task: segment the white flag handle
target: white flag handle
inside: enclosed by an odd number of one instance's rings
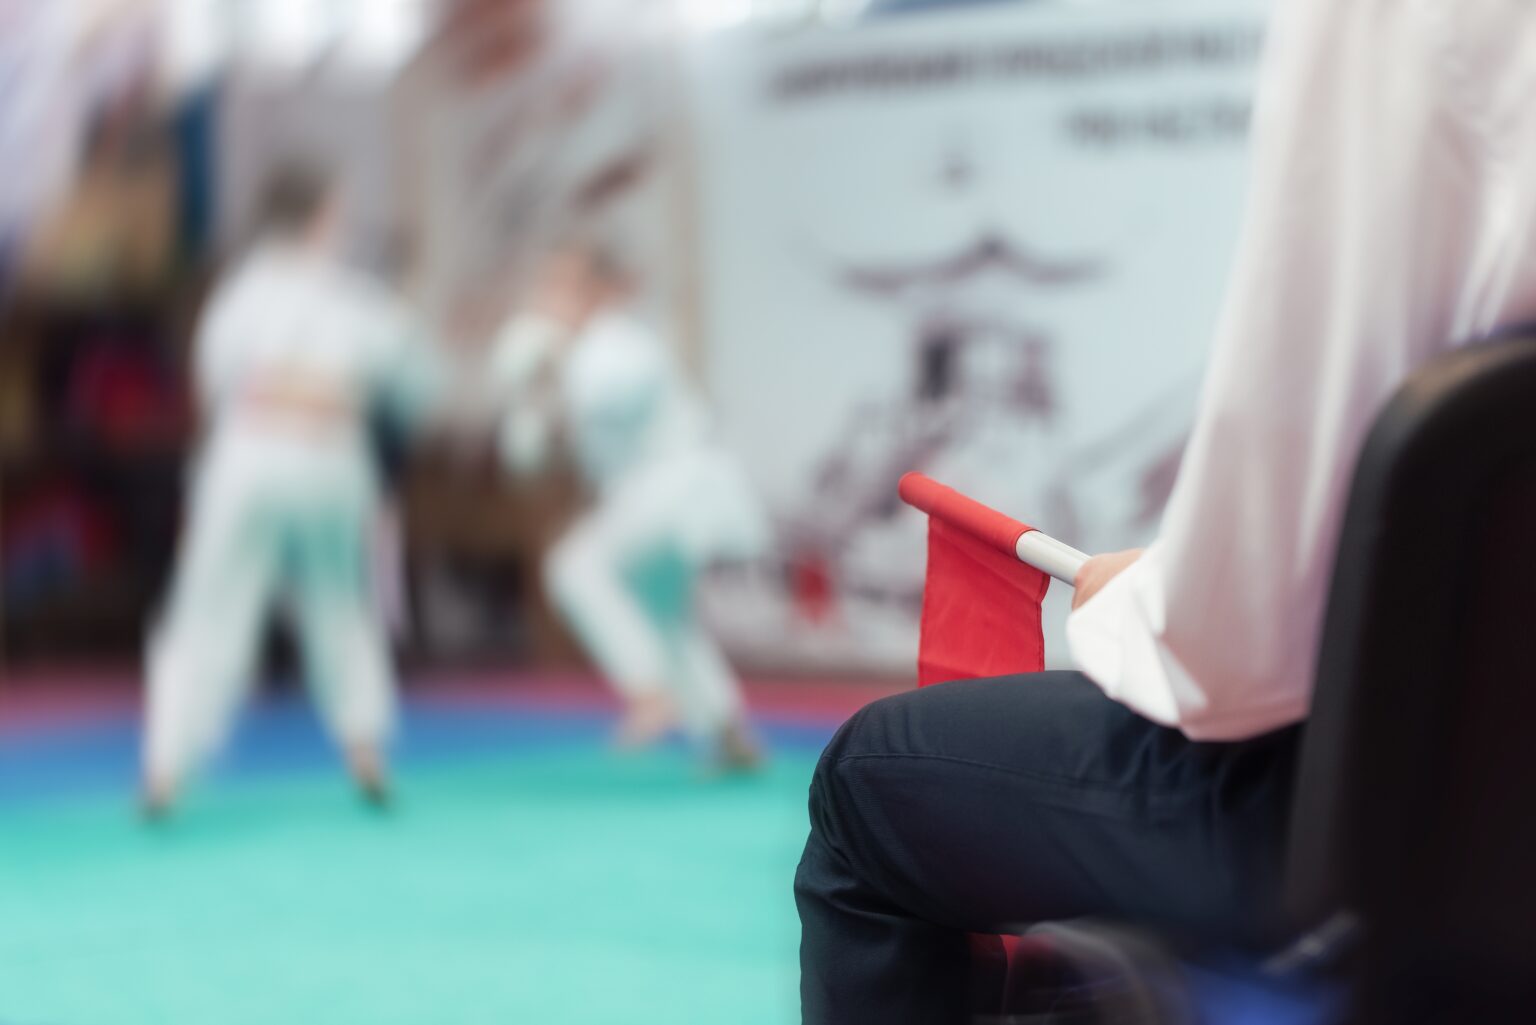
[[[1037,530],[1029,530],[1020,535],[1016,543],[1016,553],[1019,560],[1071,586],[1075,583],[1077,573],[1089,557],[1084,553]]]

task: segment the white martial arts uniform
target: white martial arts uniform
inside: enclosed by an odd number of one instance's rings
[[[264,618],[280,600],[287,602],[299,635],[309,683],[330,730],[341,744],[378,744],[387,737],[395,713],[392,672],[379,611],[367,588],[367,561],[380,494],[368,430],[371,416],[391,416],[411,423],[422,414],[441,380],[428,346],[400,305],[379,287],[318,254],[275,242],[253,253],[215,292],[199,326],[194,357],[197,390],[208,424],[191,485],[187,522],[168,606],[149,647],[146,770],[162,778],[179,779],[220,742],[249,683]]]
[[[503,332],[493,359],[495,381],[512,402],[502,433],[502,452],[512,469],[528,469],[545,450],[550,418],[537,408],[537,393],[529,386],[550,359],[556,360],[555,399],[584,475],[597,492],[597,502],[550,552],[544,570],[549,593],[603,673],[619,691],[630,698],[668,687],[691,735],[705,739],[742,715],[739,685],[718,646],[701,623],[693,603],[698,571],[713,562],[759,555],[767,543],[766,518],[738,464],[708,439],[707,417],[659,339],[630,317],[611,312],[598,315],[558,358],[561,329],[532,318],[518,318]]]
[[[1240,739],[1302,719],[1308,712],[1322,615],[1353,466],[1375,414],[1413,369],[1451,345],[1536,316],[1536,9],[1526,0],[1288,0],[1276,5],[1256,117],[1250,210],[1194,431],[1157,541],[1069,618],[1068,641],[1075,660],[1110,696],[1197,739]]]

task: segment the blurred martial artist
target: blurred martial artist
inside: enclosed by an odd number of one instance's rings
[[[552,258],[544,268],[529,307],[505,327],[492,358],[497,390],[510,402],[499,445],[510,468],[527,471],[543,460],[556,425],[563,427],[583,475],[597,496],[594,505],[550,552],[545,565],[546,586],[557,608],[628,708],[615,737],[620,746],[636,747],[657,741],[680,715],[682,726],[722,771],[752,768],[761,757],[746,724],[738,681],[696,612],[694,600],[699,574],[712,563],[758,555],[766,544],[766,519],[738,465],[709,440],[707,418],[698,398],[683,380],[663,342],[627,311],[634,279],[611,252],[576,245]]]
[[[383,750],[394,718],[394,681],[380,612],[367,584],[368,551],[379,500],[378,473],[369,435],[382,420],[407,430],[419,423],[439,382],[428,346],[405,311],[382,287],[345,267],[337,254],[340,217],[336,192],[323,176],[295,167],[274,174],[263,200],[264,237],[214,291],[195,339],[195,386],[206,429],[192,479],[187,521],[169,603],[149,646],[143,802],[150,815],[167,810],[190,772],[219,744],[250,682],[265,617],[278,605],[291,612],[312,693],[364,796],[378,803],[388,798]]]

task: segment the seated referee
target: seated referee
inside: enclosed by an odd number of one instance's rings
[[[968,1018],[969,934],[1083,915],[1109,916],[1188,936],[1236,943],[1267,940],[1278,919],[1279,878],[1294,761],[1306,716],[1324,603],[1353,465],[1374,415],[1413,369],[1456,342],[1536,315],[1536,9],[1528,0],[1291,0],[1276,4],[1256,114],[1250,206],[1195,426],[1159,538],[1146,550],[1098,556],[1083,567],[1066,633],[1077,670],[946,684],[876,702],[851,719],[827,748],[811,785],[811,833],[794,884],[802,925],[802,1020],[815,1025],[944,1025]]]

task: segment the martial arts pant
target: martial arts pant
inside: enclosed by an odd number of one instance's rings
[[[279,604],[291,612],[309,685],[330,732],[340,745],[384,743],[392,729],[395,712],[394,682],[380,612],[366,581],[375,510],[367,489],[278,486],[235,467],[215,467],[197,483],[167,611],[149,647],[145,759],[148,772],[175,779],[184,776],[221,743],[249,687],[266,618]]]
[[[874,702],[845,723],[818,763],[810,793],[811,832],[794,884],[801,919],[802,1019],[809,1024],[960,1025],[972,1013],[969,936],[1081,916],[1102,916],[1202,941],[1241,944],[1267,941],[1278,916],[1280,870],[1299,726],[1238,743],[1198,743],[1137,716],[1076,672],[1047,673],[944,684]]]
[[[545,566],[546,584],[553,601],[603,675],[621,695],[631,698],[665,689],[675,701],[686,730],[697,739],[707,739],[743,713],[739,683],[719,647],[700,620],[694,601],[699,573],[712,562],[749,557],[762,549],[766,531],[762,515],[737,468],[719,452],[703,450],[674,456],[639,469],[602,495],[597,507],[581,519],[551,551]]]

